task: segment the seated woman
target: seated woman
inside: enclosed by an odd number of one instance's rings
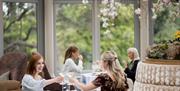
[[[103,72],[96,77],[96,79],[86,85],[78,81],[77,79],[71,78],[70,81],[75,84],[75,86],[79,87],[82,91],[88,91],[96,88],[101,87],[101,91],[127,91],[128,87],[127,81],[125,76],[123,72],[121,70],[117,65],[116,62],[116,58],[114,54],[110,51],[106,51],[108,52],[104,52],[101,57],[102,63],[101,61],[101,65],[103,68]]]
[[[59,76],[52,79],[47,80],[43,79],[43,71],[42,73],[44,66],[44,62],[43,58],[39,53],[35,52],[33,52],[30,60],[29,61],[27,69],[27,73],[24,76],[22,80],[22,91],[43,91],[43,88],[48,85],[54,83],[60,83],[63,79],[63,77]]]
[[[64,74],[71,72],[76,73],[74,74],[78,74],[82,72],[83,68],[83,64],[82,60],[83,58],[79,53],[79,49],[75,46],[71,46],[66,50],[65,54],[64,63],[63,69],[63,73],[66,73]]]

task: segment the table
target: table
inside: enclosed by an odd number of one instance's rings
[[[85,84],[86,84],[94,80],[97,76],[93,75],[93,73],[87,73],[80,75],[82,76],[81,81]]]
[[[94,75],[98,73],[84,73],[86,74],[81,74],[81,82],[84,82],[82,83],[87,84],[92,81],[98,76]],[[101,91],[100,87],[99,87],[94,90],[91,91]]]

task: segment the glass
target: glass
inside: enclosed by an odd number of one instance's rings
[[[25,53],[30,53],[33,51],[37,50],[37,28],[36,11],[36,4],[30,3],[23,3],[7,2],[3,2],[3,20],[4,40],[4,53],[18,51],[27,52]]]
[[[62,91],[70,91],[70,85],[68,83],[64,83],[62,86]]]
[[[71,83],[69,82],[69,78],[72,77],[73,77],[73,73],[68,73],[64,74],[66,73],[62,74],[64,73],[59,73],[60,76],[64,77],[64,81],[60,83],[62,86],[62,91],[70,91],[71,87]]]
[[[94,73],[99,71],[100,67],[98,66],[100,66],[98,62],[99,61],[93,61],[92,66],[92,72]]]

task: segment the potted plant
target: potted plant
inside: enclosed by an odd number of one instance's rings
[[[175,39],[174,40],[164,41],[163,41],[158,44],[156,44],[149,48],[148,53],[148,58],[159,59],[163,59],[176,60],[180,60],[180,31],[177,31],[175,35]]]
[[[173,40],[165,41],[162,42],[154,45],[148,49],[148,58],[138,64],[136,75],[136,80],[134,85],[134,91],[180,91],[180,32],[179,30],[175,33],[175,37]],[[152,89],[154,90],[149,90]]]
[[[156,44],[150,47],[148,50],[147,56],[148,58],[146,62],[151,62],[158,63],[156,62],[167,64],[172,64],[172,63],[176,64],[180,64],[180,31],[177,31],[175,34],[175,39],[167,41],[163,41],[158,44]]]

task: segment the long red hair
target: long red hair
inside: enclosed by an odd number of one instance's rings
[[[40,53],[36,52],[32,52],[32,54],[27,67],[27,74],[29,74],[33,76],[33,78],[36,72],[36,63],[42,58],[43,58]],[[42,72],[38,74],[42,75],[40,76],[43,76],[43,72]]]

